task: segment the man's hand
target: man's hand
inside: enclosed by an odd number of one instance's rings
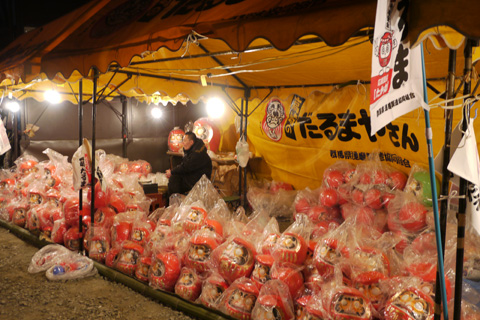
[[[171,170],[169,169],[167,170],[166,171],[166,177],[169,179],[171,176]]]

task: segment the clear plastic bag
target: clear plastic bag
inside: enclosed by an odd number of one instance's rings
[[[52,281],[65,280],[70,280],[83,278],[95,275],[97,271],[92,260],[84,256],[77,254],[72,254],[65,256],[46,271],[46,275],[48,279]]]
[[[295,319],[295,314],[293,304],[293,302],[286,284],[279,280],[271,280],[266,282],[260,291],[254,307],[252,311],[252,319],[276,319],[280,314],[282,319],[287,320],[291,320]]]
[[[36,273],[40,272],[45,271],[54,265],[63,256],[72,254],[72,252],[63,246],[56,244],[52,244],[44,247],[35,253],[31,260],[31,262],[28,268],[28,273]]]

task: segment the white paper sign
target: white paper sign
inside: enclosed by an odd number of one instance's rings
[[[403,0],[397,1],[388,1],[382,0],[377,2],[377,7],[374,36],[372,60],[372,67],[370,97],[371,136],[395,119],[421,106],[428,109],[423,97],[423,82],[421,50],[420,46],[410,50],[410,44],[401,41],[403,33],[406,29],[406,21],[405,16],[407,12],[404,8],[407,1]]]
[[[476,185],[480,185],[480,163],[473,123],[475,122],[471,118],[468,128],[455,151],[448,165],[447,169],[459,177],[463,178]]]
[[[478,185],[470,184],[469,184],[466,210],[467,214],[471,216],[471,224],[478,234],[480,234],[480,193]]]
[[[0,120],[0,155],[4,154],[5,153],[9,150],[11,149],[11,145],[10,145],[8,137],[6,131],[5,127],[2,120]]]

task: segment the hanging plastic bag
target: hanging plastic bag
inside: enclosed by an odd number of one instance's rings
[[[236,145],[236,152],[237,160],[239,164],[240,167],[245,168],[248,162],[249,158],[249,146],[247,142],[246,143],[245,138],[241,137],[238,141]]]

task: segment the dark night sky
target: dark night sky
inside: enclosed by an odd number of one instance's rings
[[[4,47],[27,28],[39,27],[75,9],[90,1],[86,0],[0,0],[0,48]]]

